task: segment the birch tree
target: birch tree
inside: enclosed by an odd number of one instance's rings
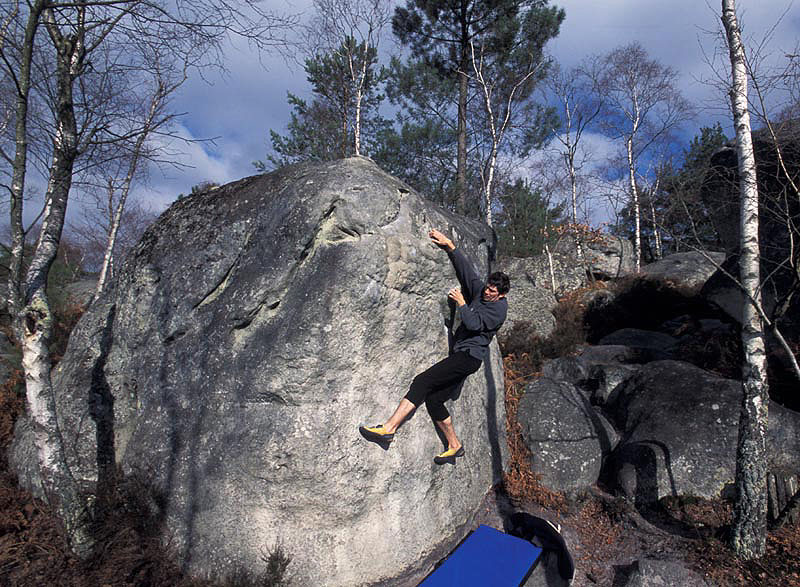
[[[8,278],[8,307],[13,318],[20,314],[22,302],[22,267],[25,236],[23,225],[23,201],[27,168],[28,150],[28,112],[31,92],[33,59],[36,35],[41,21],[42,14],[47,4],[47,0],[35,0],[28,8],[27,14],[20,12],[18,2],[14,7],[13,11],[4,16],[8,23],[4,36],[3,51],[3,63],[12,64],[5,72],[13,81],[15,89],[14,119],[15,125],[13,155],[4,153],[4,157],[11,165],[11,182],[9,187],[11,239],[10,264]],[[19,49],[16,59],[7,57],[11,51],[5,37],[11,33],[15,27],[20,38]]]
[[[564,164],[569,183],[569,207],[572,233],[579,259],[583,261],[588,274],[588,265],[584,254],[582,238],[585,232],[581,228],[584,224],[579,221],[578,212],[580,204],[579,199],[579,175],[588,157],[580,152],[582,136],[601,112],[601,104],[592,94],[588,85],[588,80],[583,69],[575,68],[566,73],[556,66],[547,80],[547,90],[555,99],[559,113],[559,125],[551,129],[552,135],[559,147],[559,155]]]
[[[634,256],[636,271],[640,269],[642,248],[640,195],[637,184],[639,160],[652,144],[674,130],[690,117],[690,107],[677,88],[677,72],[650,58],[640,44],[633,43],[614,50],[590,64],[587,69],[597,96],[604,104],[601,126],[609,137],[623,142],[629,200],[634,219]]]
[[[352,123],[353,153],[357,156],[361,154],[362,116],[365,95],[371,90],[370,86],[375,83],[376,74],[372,70],[377,62],[377,54],[383,30],[390,20],[389,0],[313,0],[316,13],[307,36],[308,46],[313,48],[314,54],[338,52],[343,63],[347,84],[351,90],[348,100],[352,105],[353,119]]]
[[[754,303],[743,303],[742,338],[745,361],[743,367],[743,391],[737,448],[736,493],[732,539],[733,548],[742,558],[751,559],[762,555],[766,549],[766,525],[767,505],[766,482],[766,443],[768,402],[765,347],[763,325],[757,307],[761,305],[760,281],[759,218],[759,197],[748,105],[748,79],[745,56],[734,0],[722,0],[722,20],[727,39],[731,68],[730,97],[735,129],[740,191],[740,232],[741,238],[740,265],[740,283],[745,293]]]
[[[459,3],[446,0],[407,0],[406,6],[396,8],[392,21],[393,32],[400,42],[410,47],[412,54],[409,67],[415,68],[422,64],[436,71],[442,83],[451,86],[455,98],[456,156],[456,209],[463,213],[467,208],[468,160],[468,111],[470,94],[471,44],[480,45],[480,38],[493,30],[497,31],[525,15],[529,11],[546,15],[550,9],[563,20],[563,10],[547,7],[547,0],[465,0]]]
[[[168,99],[186,81],[186,72],[179,69],[171,80],[171,71],[165,71],[158,57],[153,64],[153,75],[148,86],[152,85],[149,100],[145,100],[142,120],[131,121],[134,127],[129,144],[129,151],[119,168],[121,172],[115,176],[107,176],[105,183],[109,215],[106,244],[93,298],[99,297],[107,287],[113,265],[117,239],[122,223],[130,190],[143,162],[151,159],[147,144],[154,134],[166,134],[165,130],[177,115],[168,109]],[[116,144],[116,148],[123,148],[124,144]]]
[[[517,157],[525,158],[532,147],[542,143],[547,133],[547,119],[552,117],[552,111],[532,101],[533,92],[547,73],[550,63],[544,54],[545,43],[558,34],[565,12],[554,7],[530,6],[519,14],[512,13],[498,19],[488,31],[478,37],[478,48],[474,40],[470,42],[471,71],[468,75],[474,79],[481,96],[488,147],[482,170],[484,220],[492,227],[492,193],[499,153],[504,148]]]

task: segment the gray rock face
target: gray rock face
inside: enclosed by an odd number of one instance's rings
[[[617,437],[609,437],[610,426],[590,404],[586,395],[572,384],[542,377],[528,384],[519,404],[518,417],[524,441],[531,452],[531,469],[541,475],[543,484],[551,489],[569,492],[578,491],[596,483],[600,472],[604,456],[612,450]]]
[[[498,335],[501,341],[507,336],[515,323],[526,322],[531,326],[535,334],[544,338],[552,332],[556,321],[551,311],[557,304],[556,298],[549,284],[549,277],[545,278],[542,256],[532,258],[506,258],[499,261],[496,269],[509,275],[514,296],[510,298],[509,309],[506,324]]]
[[[720,270],[712,275],[703,286],[700,293],[707,300],[723,311],[727,316],[739,323],[742,319],[742,310],[745,299],[740,286],[735,283],[730,277]],[[766,288],[762,295],[762,302],[766,312],[771,312],[774,307],[774,294],[771,288]],[[723,264],[723,268],[732,275],[738,275],[738,257],[731,257]]]
[[[769,451],[768,458],[769,467],[772,471],[780,473],[796,474],[800,473],[800,413],[786,408],[774,402],[770,402],[768,418],[768,443],[773,449]]]
[[[548,378],[569,383],[587,392],[591,402],[597,405],[603,405],[613,390],[625,380],[637,371],[637,367],[613,362],[614,358],[626,358],[625,352],[636,352],[628,347],[606,346],[599,346],[586,348],[581,355],[574,357],[562,357],[548,361],[542,366],[542,375]],[[608,356],[600,352],[591,353],[594,348],[598,351],[614,349]],[[622,348],[622,353],[618,352]]]
[[[556,294],[560,294],[583,286],[587,278],[585,270],[575,258],[566,254],[554,253],[549,257],[545,254],[527,258],[504,258],[499,260],[500,269],[525,280],[533,286]]]
[[[636,366],[614,363],[596,363],[591,365],[589,372],[589,379],[593,382],[591,399],[593,403],[600,405],[605,404],[610,396],[618,386],[624,383],[628,378],[633,376],[639,370]]]
[[[566,382],[582,388],[589,378],[589,369],[587,363],[579,357],[559,357],[559,358],[547,361],[542,367],[542,375],[548,378]]]
[[[652,503],[667,495],[684,495],[715,498],[734,480],[741,383],[721,378],[689,364],[676,361],[658,361],[641,366],[636,375],[628,379],[612,393],[606,406],[623,439],[610,461],[610,475],[625,494],[640,504]]]
[[[291,559],[290,571],[298,585],[340,585],[389,584],[401,574],[412,585],[430,569],[420,564],[438,548],[453,546],[488,488],[501,477],[506,456],[502,366],[495,342],[482,369],[469,378],[451,412],[467,453],[455,466],[436,466],[431,460],[443,447],[424,408],[400,429],[388,452],[361,439],[356,426],[381,422],[391,413],[415,374],[447,355],[449,310],[445,292],[458,284],[446,255],[428,242],[427,233],[433,226],[446,231],[486,275],[492,235],[483,225],[457,217],[428,203],[367,160],[357,158],[327,164],[294,166],[265,176],[252,177],[178,201],[149,229],[122,267],[117,287],[90,309],[77,328],[55,376],[59,407],[64,412],[72,469],[88,483],[105,475],[97,460],[120,464],[125,472],[144,470],[163,499],[167,531],[191,572],[223,576],[238,564],[257,569],[263,549],[280,540]],[[26,440],[24,421],[13,453],[24,483]]]
[[[618,569],[615,578],[614,585],[621,587],[706,587],[712,585],[695,572],[687,568],[683,561],[658,560],[646,558],[634,562],[629,566]]]
[[[700,289],[705,283],[717,271],[717,265],[721,265],[725,259],[725,253],[711,252],[706,253],[711,260],[699,252],[692,251],[672,254],[656,262],[641,267],[641,273],[650,278],[671,282],[677,285],[692,289]]]
[[[634,271],[633,248],[631,242],[616,236],[605,234],[600,241],[584,244],[588,270],[595,278],[603,280],[614,279],[629,274]],[[578,259],[578,253],[576,243],[571,239],[565,238],[558,242],[555,252],[573,259]]]

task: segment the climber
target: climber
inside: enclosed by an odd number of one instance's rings
[[[367,440],[388,445],[394,438],[395,432],[409,414],[424,402],[431,416],[446,438],[448,445],[447,450],[433,458],[436,464],[455,463],[456,458],[464,455],[464,448],[456,434],[451,417],[444,403],[468,376],[478,370],[488,353],[488,345],[505,320],[507,312],[506,295],[510,288],[509,277],[501,272],[492,273],[485,285],[468,260],[443,233],[435,229],[428,232],[432,243],[446,251],[453,265],[461,287],[450,289],[448,296],[458,307],[461,323],[455,333],[451,354],[414,378],[409,390],[388,421],[382,425],[371,427],[360,426],[359,431]]]

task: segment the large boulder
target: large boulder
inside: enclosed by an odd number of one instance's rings
[[[501,342],[508,336],[515,324],[520,325],[525,324],[529,326],[534,334],[543,338],[551,334],[555,325],[555,319],[552,313],[553,308],[558,304],[543,266],[543,256],[529,258],[504,258],[499,260],[496,269],[504,272],[509,276],[513,293],[511,293],[507,320],[503,329],[497,334]],[[571,275],[571,270],[565,266],[564,271],[566,275]],[[575,288],[582,283],[578,280]]]
[[[665,281],[693,290],[699,290],[705,283],[717,270],[725,260],[725,253],[711,252],[690,251],[671,254],[660,260],[642,267],[641,274],[651,279],[657,279]]]
[[[685,362],[666,360],[645,364],[613,390],[605,407],[623,439],[607,463],[604,477],[641,505],[650,504],[666,496],[695,496],[707,498],[718,498],[734,481],[739,414],[742,394],[741,382],[723,378]],[[800,415],[770,402],[768,449],[768,465],[771,470],[797,470],[800,427]]]
[[[104,476],[103,462],[149,475],[169,537],[187,568],[197,575],[224,576],[239,568],[259,568],[263,551],[279,541],[292,560],[290,571],[298,585],[416,584],[443,550],[457,543],[488,488],[500,479],[506,458],[502,366],[495,342],[484,366],[468,379],[451,411],[467,453],[455,466],[436,466],[431,460],[444,446],[424,408],[402,427],[388,451],[359,437],[358,424],[382,422],[396,406],[415,374],[447,355],[450,312],[445,293],[458,283],[446,255],[428,242],[427,232],[435,226],[448,232],[485,275],[492,250],[493,233],[481,223],[463,219],[434,206],[365,159],[355,158],[331,163],[293,166],[179,200],[149,229],[121,269],[116,288],[93,305],[74,332],[67,353],[53,376],[72,471],[89,484]],[[30,437],[22,420],[13,455],[22,482],[28,482]]]
[[[577,244],[572,238],[562,238],[556,246],[554,251],[556,255],[565,255],[572,259],[576,259],[585,266],[587,273],[596,279],[605,280],[615,279],[632,273],[635,268],[633,246],[630,241],[614,235],[604,234],[600,238],[587,242],[582,243],[583,256],[579,255]]]
[[[595,484],[600,473],[604,457],[612,451],[618,440],[616,433],[604,417],[590,402],[586,394],[572,384],[542,376],[527,385],[519,403],[517,415],[523,439],[531,454],[531,469],[539,474],[544,485],[557,491],[576,492]]]

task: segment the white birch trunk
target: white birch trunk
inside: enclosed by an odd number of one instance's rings
[[[484,193],[484,204],[486,209],[485,218],[487,225],[491,227],[493,226],[493,221],[491,205],[491,200],[494,175],[496,165],[497,155],[496,148],[493,148],[490,157],[489,166]]]
[[[17,91],[15,109],[15,154],[12,173],[10,200],[11,255],[7,289],[9,311],[14,320],[14,329],[18,337],[22,337],[22,329],[18,319],[23,305],[22,280],[24,248],[23,201],[27,164],[27,128],[32,59],[36,34],[45,2],[38,0],[30,6],[17,75]]]
[[[575,169],[574,160],[576,145],[570,145],[565,156],[567,162],[571,188],[571,211],[575,245],[578,258],[583,264],[586,274],[590,276],[590,280],[595,281],[592,275],[583,249],[582,238],[582,234],[578,224],[577,211],[577,174]]]
[[[354,151],[356,156],[360,156],[360,149],[361,143],[360,138],[361,124],[363,96],[367,75],[367,59],[369,51],[369,47],[367,45],[362,61],[362,65],[356,82],[355,105],[354,138]]]
[[[82,65],[84,51],[82,34],[74,35],[67,42],[59,32],[52,13],[49,9],[44,11],[45,22],[56,50],[57,83],[56,134],[47,190],[45,211],[39,236],[26,278],[25,305],[22,311],[23,324],[22,359],[26,382],[26,399],[34,434],[34,441],[45,492],[54,498],[57,510],[64,524],[73,549],[79,553],[84,552],[91,542],[83,523],[87,505],[82,498],[78,487],[68,468],[54,400],[54,393],[50,376],[52,365],[49,346],[53,318],[46,291],[49,270],[57,255],[63,228],[78,140],[72,89],[75,77]]]
[[[763,326],[756,304],[760,305],[759,206],[755,159],[753,149],[747,97],[748,85],[745,57],[735,10],[735,0],[722,0],[722,19],[727,35],[732,71],[732,84],[730,95],[736,134],[741,204],[741,224],[740,282],[745,292],[753,301],[743,305],[742,337],[745,359],[743,367],[743,393],[737,450],[736,489],[732,543],[735,550],[742,558],[751,559],[763,555],[766,548],[767,497],[766,488],[766,443],[768,400],[766,376],[766,359]]]
[[[109,281],[113,258],[113,253],[119,228],[124,210],[125,202],[129,188],[129,184],[124,187],[119,201],[113,215],[106,245],[103,262],[98,278],[93,297],[91,302],[100,297]],[[113,198],[113,193],[109,193],[109,199]]]
[[[635,272],[639,273],[641,262],[641,215],[639,198],[635,178],[635,166],[633,154],[633,137],[631,136],[626,141],[629,175],[631,199],[634,215],[634,254]]]
[[[110,228],[103,262],[92,301],[100,296],[103,292],[110,276],[110,271],[113,264],[113,254],[127,199],[138,165],[142,150],[153,126],[158,110],[166,96],[171,90],[162,84],[160,84],[152,99],[142,132],[138,137],[134,146],[130,162],[122,188],[119,201],[111,217]],[[113,182],[109,180],[109,213],[113,208]],[[356,154],[358,154],[358,141],[356,141]]]
[[[568,171],[570,179],[571,191],[571,209],[572,223],[576,228],[578,224],[577,211],[577,178],[574,163],[574,152],[570,151],[566,157],[567,159]]]
[[[487,225],[491,227],[493,222],[491,208],[493,182],[499,149],[511,120],[515,97],[519,88],[539,69],[539,64],[526,72],[520,79],[516,81],[511,89],[505,102],[505,112],[500,116],[496,116],[492,102],[492,89],[483,74],[483,54],[481,49],[480,60],[476,61],[475,46],[471,43],[471,58],[474,74],[483,92],[484,100],[484,105],[487,115],[491,137],[490,155],[487,164],[484,186],[484,204],[486,208],[485,215]],[[502,122],[498,124],[498,117],[502,117]]]
[[[555,277],[553,260],[549,245],[545,242],[544,248],[547,256],[551,285],[551,290],[555,295],[556,289],[556,281]]]
[[[653,226],[654,242],[654,256],[656,260],[660,260],[663,256],[661,235],[659,230],[655,208],[652,195],[651,194],[650,203],[651,222]],[[655,185],[657,190],[658,181]]]

